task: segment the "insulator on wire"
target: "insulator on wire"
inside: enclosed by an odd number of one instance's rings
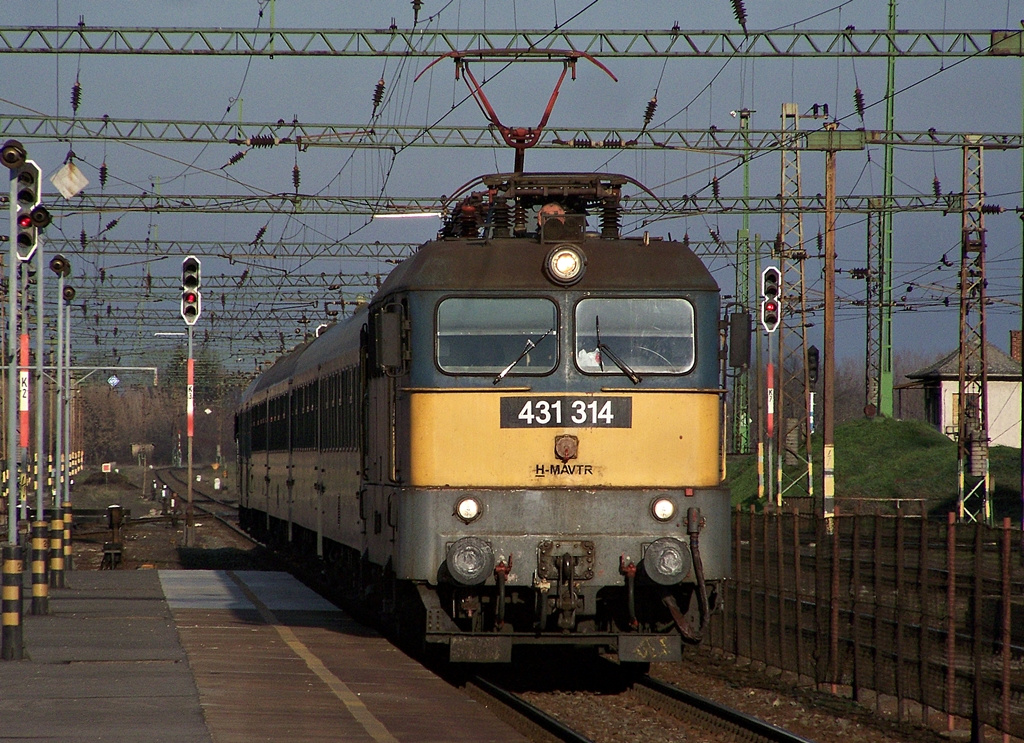
[[[119,222],[119,218],[109,221],[103,228],[102,232],[106,232],[117,226],[118,222]]]
[[[414,15],[414,25],[418,24],[418,19],[419,13],[422,7],[422,0],[411,0],[411,4],[413,9]]]
[[[259,228],[254,239],[250,244],[255,246],[261,241],[267,229],[267,224]]]
[[[144,278],[145,286],[147,293],[152,289],[152,277],[148,272]]]
[[[819,254],[823,252],[823,232],[819,231],[816,238],[817,243],[817,247]]]
[[[746,31],[747,16],[743,0],[732,0],[732,3],[735,17],[745,33]]]
[[[292,179],[294,188],[296,192],[298,192],[301,180],[300,170],[297,164],[293,165]]]
[[[933,193],[936,198],[940,198],[942,194],[941,191],[941,185],[939,180],[936,175],[933,179],[932,188],[933,186]]]
[[[249,146],[253,148],[266,148],[274,146],[279,143],[278,139],[270,135],[255,135],[246,139]]]
[[[644,127],[650,124],[656,111],[658,103],[656,95],[647,102],[644,117]]]
[[[102,284],[105,280],[106,273],[105,268],[101,268],[100,270],[99,277],[100,283]]]
[[[713,198],[718,200],[720,196],[720,187],[719,180],[716,175],[711,182]]]
[[[983,204],[981,207],[981,214],[998,214],[1004,212],[1003,208],[999,205],[993,204]]]
[[[239,151],[230,157],[227,166],[234,165],[246,156],[247,152],[245,151]]]
[[[104,188],[107,182],[108,178],[108,169],[107,165],[104,161],[101,165],[99,171],[99,180],[102,188]]]
[[[854,92],[854,101],[855,109],[859,117],[862,119],[864,118],[865,106],[864,95],[861,89],[857,87]]]
[[[79,81],[77,79],[72,88],[71,97],[71,104],[74,113],[77,113],[81,101],[82,87]]]
[[[373,115],[375,115],[382,101],[385,90],[385,82],[382,77],[377,83],[374,90],[372,98],[373,106]]]
[[[80,244],[83,251],[87,248],[88,240],[85,230],[83,229],[80,233]]]
[[[682,242],[684,248],[689,250],[690,244],[690,237],[687,231],[684,235]]]

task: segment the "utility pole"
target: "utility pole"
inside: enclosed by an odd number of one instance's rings
[[[754,364],[738,371],[733,383],[733,429],[732,444],[735,453],[744,454],[750,451],[750,388],[749,381],[751,368],[759,368],[759,354]],[[737,236],[736,277],[736,301],[740,306],[740,311],[746,313],[750,312],[750,265],[752,256],[750,242],[749,213],[745,211],[742,217],[742,226]],[[749,140],[743,158],[744,198],[749,199]],[[751,110],[742,109],[737,112],[741,131],[745,134],[749,132]]]
[[[865,321],[866,325],[865,384],[865,415],[872,416],[878,413],[880,405],[881,352],[880,331],[883,310],[880,300],[880,288],[886,268],[882,259],[880,234],[883,218],[882,199],[872,199],[868,202],[877,209],[870,210],[867,216],[867,266],[864,273],[865,285]]]
[[[799,497],[813,496],[813,468],[810,437],[807,425],[809,417],[809,383],[808,379],[805,265],[807,255],[803,232],[803,211],[800,207],[802,193],[800,159],[801,142],[798,137],[800,115],[796,103],[783,103],[782,108],[782,159],[780,229],[777,244],[777,256],[788,301],[779,334],[778,371],[779,382],[775,408],[778,416],[775,474],[777,492],[776,501],[781,504],[784,493]]]
[[[195,527],[193,503],[193,450],[194,428],[194,374],[193,335],[194,325],[201,313],[201,262],[194,256],[188,256],[182,262],[182,289],[180,313],[187,326],[188,336],[187,380],[187,399],[186,403],[187,423],[187,479],[186,514],[184,534],[184,542],[187,547],[195,546]]]
[[[823,244],[824,254],[824,344],[822,365],[823,391],[822,400],[823,480],[822,514],[829,534],[834,533],[835,499],[835,462],[834,443],[835,421],[835,336],[836,274],[835,268],[837,151],[842,150],[862,150],[864,146],[864,131],[838,131],[838,122],[827,122],[823,131],[808,134],[806,144],[807,150],[820,150],[825,152],[825,224]]]
[[[825,520],[827,533],[832,534],[834,530],[835,502],[834,408],[835,394],[835,311],[836,289],[835,269],[836,175],[836,149],[828,149],[826,153],[825,194],[824,264],[824,335],[822,435],[823,441],[823,516]],[[829,132],[836,130],[837,125],[834,121],[824,125]]]
[[[884,207],[881,217],[880,246],[879,317],[878,413],[886,417],[893,418],[893,357],[892,334],[893,308],[893,217],[892,204],[894,173],[894,146],[890,143],[884,144],[883,195]],[[887,130],[892,132],[894,125],[895,86],[895,62],[898,51],[891,42],[887,59],[886,100],[885,113]],[[888,27],[891,40],[896,34],[897,0],[889,0]]]
[[[992,518],[989,491],[987,359],[985,318],[986,310],[985,261],[986,241],[983,172],[983,147],[967,145],[963,149],[962,244],[960,274],[960,288],[958,410],[958,513],[961,520],[990,523]],[[967,483],[967,477],[976,480],[972,485]]]

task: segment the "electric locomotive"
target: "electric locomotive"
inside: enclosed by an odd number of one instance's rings
[[[614,174],[511,174],[485,176],[465,189],[439,234],[393,270],[370,303],[284,357],[254,381],[245,393],[236,419],[242,522],[253,533],[323,560],[331,575],[383,617],[401,637],[447,649],[452,662],[509,662],[514,646],[544,644],[594,647],[634,663],[680,659],[683,641],[699,641],[730,572],[730,507],[724,477],[719,288],[704,263],[682,242],[620,236],[620,198],[630,178]]]

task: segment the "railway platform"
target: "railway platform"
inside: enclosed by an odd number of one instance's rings
[[[65,588],[50,591],[48,615],[23,617],[24,660],[0,662],[0,737],[4,740],[196,742],[304,741],[521,741],[526,740],[480,705],[429,672],[417,662],[285,573],[251,571],[117,570],[68,572]]]

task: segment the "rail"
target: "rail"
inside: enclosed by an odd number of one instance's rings
[[[685,719],[696,720],[703,724],[752,743],[811,743],[811,741],[765,721],[699,695],[649,677],[641,677],[634,682],[633,693],[646,704],[660,711]]]

